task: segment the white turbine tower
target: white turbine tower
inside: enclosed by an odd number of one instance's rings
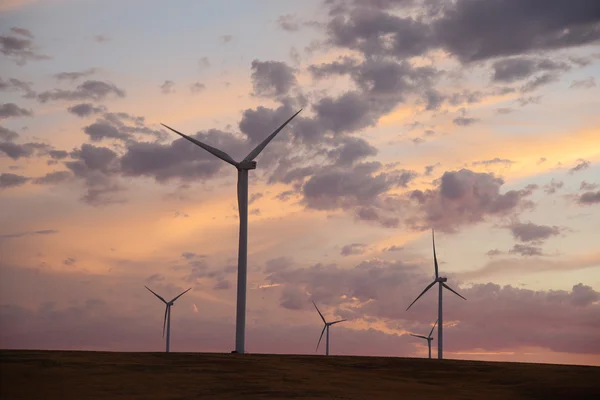
[[[164,320],[163,327],[163,338],[165,334],[165,327],[166,329],[166,352],[168,353],[170,350],[170,324],[171,308],[176,300],[184,294],[188,292],[191,288],[188,289],[174,298],[168,302],[162,297],[150,289],[146,285],[145,287],[166,305]]]
[[[332,325],[342,322],[346,321],[345,319],[327,323],[322,313],[319,310],[313,300],[313,303],[316,309],[324,323],[324,327],[322,331],[315,351],[317,351],[324,332],[327,330],[326,339],[326,356],[330,355],[329,354],[329,327]]]
[[[443,289],[444,287],[465,300],[465,298],[446,284],[448,278],[444,277],[440,277],[438,273],[438,264],[436,256],[435,245],[434,232],[432,228],[433,249],[435,272],[435,280],[426,287],[423,291],[409,306],[406,310],[410,309],[412,305],[432,287],[437,283],[439,284],[438,314],[438,359],[443,359],[443,300],[442,302],[443,294]]]
[[[255,148],[241,161],[237,162],[230,156],[226,153],[175,130],[166,125],[160,124],[184,138],[209,152],[215,156],[237,168],[238,172],[237,192],[240,224],[239,235],[238,270],[237,291],[236,326],[236,346],[235,353],[245,353],[245,329],[246,307],[247,265],[248,209],[248,171],[255,169],[257,164],[254,160],[273,138],[296,116],[303,110],[301,109],[284,123]]]
[[[428,344],[428,351],[429,359],[431,359],[431,342],[434,338],[431,336],[435,327],[437,323],[437,321],[436,321],[430,332],[428,336],[424,336],[420,335],[410,334],[411,336],[424,339],[427,340]]]

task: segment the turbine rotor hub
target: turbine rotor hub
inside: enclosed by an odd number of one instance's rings
[[[238,168],[242,170],[251,170],[256,169],[257,163],[256,161],[242,161],[241,163],[240,161]]]
[[[448,278],[447,280],[447,277],[440,277],[436,280],[439,282],[447,282]]]

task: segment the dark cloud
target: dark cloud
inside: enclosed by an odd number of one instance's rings
[[[5,103],[0,106],[0,119],[12,118],[16,117],[33,116],[33,111],[22,108],[13,103]]]
[[[522,97],[517,99],[517,103],[518,102],[520,107],[523,107],[530,104],[540,104],[540,102],[542,98],[541,94],[540,96],[536,96]]]
[[[594,190],[599,188],[600,186],[600,184],[591,183],[585,182],[587,181],[582,181],[580,186],[580,190]]]
[[[76,263],[77,260],[76,259],[72,257],[69,257],[63,261],[63,264],[67,266],[70,266]]]
[[[199,82],[196,82],[190,86],[190,91],[195,94],[199,93],[205,90],[206,88],[207,87],[203,84]]]
[[[402,246],[393,245],[389,247],[383,249],[383,251],[390,252],[394,252],[401,251],[405,248]]]
[[[300,23],[297,16],[294,14],[285,14],[287,15],[282,15],[277,18],[276,22],[278,26],[282,29],[286,31],[292,32],[300,30]]]
[[[542,249],[539,247],[529,245],[515,244],[509,251],[509,253],[514,254],[519,254],[522,256],[542,256],[544,255]]]
[[[251,204],[263,197],[265,196],[261,193],[254,193],[250,195],[248,200],[248,204]]]
[[[99,147],[88,144],[83,144],[80,148],[72,151],[70,155],[75,161],[64,162],[68,169],[71,170],[76,177],[83,180],[88,190],[81,200],[89,205],[98,206],[123,202],[123,200],[115,196],[118,192],[124,190],[115,177],[119,171],[119,161],[117,153],[105,147]]]
[[[559,227],[555,226],[537,225],[530,222],[524,223],[514,222],[506,227],[506,228],[510,229],[515,239],[517,239],[523,242],[531,242],[533,241],[538,242],[560,234],[561,230]]]
[[[497,157],[496,158],[488,160],[476,161],[471,163],[471,165],[475,166],[480,165],[488,166],[497,164],[501,164],[507,166],[509,166],[514,163],[513,161],[506,159],[501,159]]]
[[[537,164],[539,165],[547,161],[548,160],[544,157],[542,157],[538,160]]]
[[[523,93],[531,92],[537,89],[542,86],[555,82],[559,81],[559,74],[553,73],[546,73],[535,78],[531,80],[522,86],[520,90]]]
[[[106,112],[106,107],[102,106],[95,106],[89,103],[82,103],[68,108],[69,112],[80,117],[86,117],[94,114]]]
[[[160,88],[162,93],[165,94],[173,93],[175,92],[174,88],[175,84],[173,81],[167,80],[160,86]]]
[[[496,177],[493,173],[479,173],[464,169],[459,171],[445,172],[435,189],[426,191],[416,190],[410,193],[410,199],[418,205],[417,216],[409,218],[406,222],[415,229],[427,229],[431,227],[448,232],[456,230],[460,225],[477,223],[489,216],[498,216],[511,214],[523,207],[530,207],[531,203],[524,198],[532,194],[531,189],[513,190],[501,194],[500,189],[504,182],[501,178]]]
[[[121,159],[121,171],[126,176],[147,176],[152,177],[159,182],[165,182],[172,179],[180,179],[186,181],[209,179],[217,174],[225,164],[206,151],[184,139],[180,138],[167,145],[157,143],[133,142],[128,145],[127,150]],[[215,130],[209,130],[192,136],[205,143],[223,150],[233,156],[244,148],[244,142],[231,133]]]
[[[453,123],[458,126],[468,126],[473,124],[479,121],[479,119],[466,117],[462,116],[463,117],[455,117],[457,118],[453,119]]]
[[[62,81],[66,80],[71,82],[79,79],[85,77],[95,74],[98,70],[95,68],[91,68],[86,70],[77,72],[63,72],[55,74],[54,76],[57,80]]]
[[[584,193],[580,196],[579,197],[578,202],[583,205],[588,205],[600,203],[600,191],[595,192],[591,191],[589,192]]]
[[[367,157],[377,155],[378,150],[363,139],[361,138],[349,137],[345,137],[340,140],[341,145],[334,149],[328,152],[328,156],[331,160],[335,160],[335,165],[340,166],[349,166]]]
[[[578,0],[567,2],[560,0],[495,0],[491,1],[459,0],[444,8],[442,17],[435,21],[434,26],[440,44],[464,63],[497,57],[521,54],[539,50],[551,50],[591,44],[600,38],[600,5],[595,0]]]
[[[343,246],[340,252],[340,255],[345,256],[355,255],[362,254],[366,251],[367,247],[367,245],[360,243],[354,243]]]
[[[18,138],[19,134],[18,133],[4,127],[0,126],[0,140],[3,141],[7,142],[11,142]]]
[[[44,230],[31,231],[15,233],[10,234],[6,234],[0,235],[0,238],[17,238],[26,236],[41,235],[48,235],[55,234],[59,232],[58,230],[48,229]]]
[[[68,156],[68,152],[61,150],[52,150],[47,153],[51,156],[52,159],[59,160],[66,158]]]
[[[495,111],[499,114],[509,114],[515,111],[511,108],[499,108]]]
[[[131,138],[131,135],[121,132],[111,124],[107,122],[96,122],[84,128],[84,132],[89,136],[91,140],[96,142],[106,138],[109,139],[114,139],[127,140]]]
[[[589,161],[581,159],[578,160],[579,164],[569,170],[569,173],[572,174],[589,168],[591,164]]]
[[[2,173],[0,176],[0,189],[12,188],[21,186],[31,179],[30,178],[23,176],[10,173]]]
[[[27,37],[27,39],[15,36],[7,35],[0,35],[0,52],[14,60],[17,65],[21,66],[25,65],[27,61],[36,60],[46,60],[52,58],[42,54],[38,54],[36,48],[32,40],[32,34],[27,30],[23,30],[23,28],[12,28],[13,32]],[[27,31],[27,34],[23,33]]]
[[[23,98],[35,98],[36,95],[31,86],[32,82],[21,81],[21,80],[15,78],[11,78],[7,81],[5,81],[0,77],[0,91],[19,91],[23,93]]]
[[[510,83],[527,78],[540,71],[567,71],[570,69],[569,65],[563,62],[559,62],[548,59],[536,59],[524,57],[518,57],[500,60],[493,63],[494,70],[493,81],[500,82]]]
[[[226,44],[232,41],[234,37],[230,34],[220,35],[219,39],[221,43]]]
[[[564,182],[560,181],[557,181],[553,178],[548,184],[544,186],[544,190],[546,194],[553,194],[555,193],[564,186]]]
[[[588,77],[588,78],[580,80],[575,80],[571,83],[570,88],[575,89],[588,89],[596,87],[596,82],[594,77]]]
[[[255,95],[269,97],[273,96],[278,97],[286,95],[297,83],[293,67],[289,67],[286,63],[277,61],[265,61],[253,60],[251,64],[252,75],[251,76]]]
[[[33,142],[22,144],[18,144],[10,142],[0,142],[0,152],[4,153],[9,157],[15,160],[22,158],[27,158],[35,155],[39,156],[48,154],[52,147],[46,144],[42,143],[37,143]]]
[[[24,28],[16,27],[12,27],[10,30],[10,31],[23,36],[33,39],[34,37],[30,30]]]
[[[492,249],[485,253],[489,256],[492,257],[502,254],[502,251],[501,251],[497,249]]]
[[[51,172],[41,177],[33,179],[33,183],[38,184],[45,184],[49,185],[58,184],[65,182],[72,178],[73,175],[68,171],[54,171],[56,172]]]
[[[61,100],[70,101],[78,101],[93,100],[97,101],[102,100],[111,94],[117,97],[125,97],[125,91],[119,88],[112,83],[94,80],[88,80],[77,86],[76,90],[71,90],[55,89],[51,91],[46,91],[38,94],[38,100],[43,103],[50,101],[57,101]]]

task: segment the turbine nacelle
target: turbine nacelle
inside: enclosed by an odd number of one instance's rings
[[[238,169],[241,170],[252,170],[256,169],[257,165],[257,162],[255,161],[248,161],[244,160],[240,162],[239,162],[237,166]]]
[[[447,282],[448,278],[446,277],[439,277],[434,281],[438,282],[442,282],[441,283]]]

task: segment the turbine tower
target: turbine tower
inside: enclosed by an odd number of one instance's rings
[[[174,298],[168,302],[162,297],[150,289],[146,285],[145,287],[166,305],[164,320],[163,325],[163,338],[165,335],[165,327],[166,329],[166,352],[168,353],[170,350],[170,324],[171,308],[176,300],[184,294],[188,292],[191,288],[188,289]]]
[[[426,336],[411,334],[410,335],[414,337],[421,338],[427,340],[428,344],[428,358],[431,359],[431,342],[434,338],[431,336],[435,327],[437,323],[437,321],[436,321],[430,332],[428,336]]]
[[[186,135],[166,125],[162,124],[163,126],[214,155],[224,161],[234,166],[238,171],[237,191],[240,225],[239,234],[238,269],[237,292],[236,325],[236,353],[245,353],[245,329],[246,307],[247,265],[248,209],[248,171],[256,168],[256,162],[254,160],[273,138],[296,116],[303,110],[301,109],[284,123],[255,148],[241,161],[237,162],[230,156],[226,153]]]
[[[329,327],[332,325],[342,322],[346,321],[345,319],[327,323],[322,313],[319,310],[313,300],[313,303],[316,309],[324,323],[324,327],[322,331],[315,351],[317,351],[324,332],[327,330],[326,341],[326,356],[330,355],[329,354]]]
[[[412,305],[432,287],[438,282],[439,287],[438,310],[438,359],[443,359],[443,289],[444,287],[465,300],[465,298],[446,284],[447,280],[447,277],[440,277],[438,273],[438,265],[435,248],[434,230],[432,229],[433,252],[434,256],[435,276],[435,280],[426,287],[423,291],[409,306],[406,310],[410,309]]]

